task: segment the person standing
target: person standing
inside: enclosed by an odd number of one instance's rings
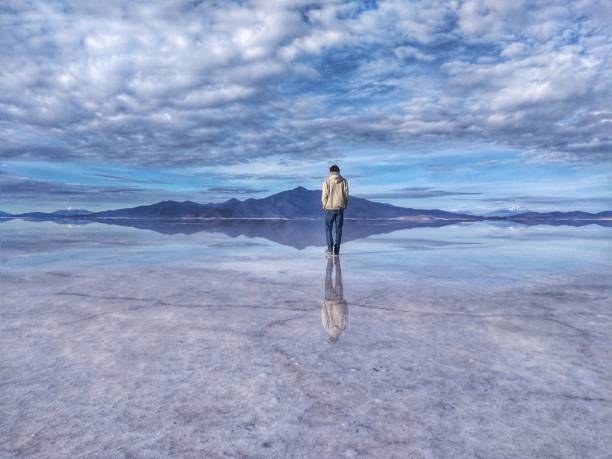
[[[348,206],[349,192],[348,181],[344,177],[340,175],[340,168],[334,164],[329,168],[330,174],[324,181],[322,187],[322,202],[325,213],[325,222],[327,249],[325,253],[326,257],[339,256],[342,232],[344,209]],[[332,230],[335,223],[335,241],[332,235]]]

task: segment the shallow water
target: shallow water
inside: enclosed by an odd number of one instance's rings
[[[608,457],[612,440],[608,421],[612,418],[612,228],[592,225],[582,227],[479,223],[412,228],[400,223],[346,221],[342,254],[336,263],[323,258],[322,222],[137,222],[132,226],[92,223],[84,225],[11,220],[0,223],[1,255],[2,333],[0,455],[10,457],[238,457]]]

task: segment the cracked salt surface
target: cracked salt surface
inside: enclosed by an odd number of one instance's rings
[[[483,223],[385,231],[359,227],[359,236],[345,243],[339,264],[324,259],[317,234],[298,233],[288,224],[269,241],[261,228],[235,226],[186,234],[98,224],[73,226],[13,220],[0,224],[1,268],[0,457],[610,457],[612,406],[612,228],[600,227],[495,226]]]

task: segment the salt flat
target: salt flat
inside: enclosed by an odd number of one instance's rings
[[[104,224],[71,225],[13,220],[1,223],[1,330],[0,457],[356,457],[439,458],[612,457],[612,275],[612,228],[590,225],[579,228],[477,223],[371,232],[371,236],[346,242],[339,263],[330,263],[322,255],[323,248],[293,240],[307,237],[290,229],[273,239],[246,236],[239,231],[161,232]]]

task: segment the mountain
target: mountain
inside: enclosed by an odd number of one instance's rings
[[[17,217],[22,217],[38,219],[49,219],[54,217],[53,214],[44,212],[26,212],[28,213],[15,214],[12,216]],[[57,217],[59,216],[54,216]]]
[[[1,211],[0,212],[0,217],[12,217],[13,215],[9,213]]]
[[[501,209],[484,214],[485,217],[511,217],[521,213],[529,212],[529,210],[521,206],[516,207],[512,207],[505,209]]]
[[[319,190],[310,190],[299,186],[293,189],[284,191],[262,198],[252,198],[241,201],[235,198],[219,203],[199,203],[192,201],[181,201],[166,200],[154,204],[96,212],[91,212],[84,209],[73,209],[59,210],[51,213],[33,212],[5,216],[56,221],[70,219],[74,221],[113,219],[240,219],[258,218],[279,219],[320,219],[323,213]],[[437,209],[417,209],[400,207],[385,203],[374,202],[367,199],[351,196],[344,215],[348,218],[361,219],[395,219],[420,223],[439,221],[459,222],[457,221],[502,220],[525,222],[529,224],[554,224],[571,224],[586,224],[590,221],[598,221],[605,225],[612,216],[612,211],[601,212],[596,214],[578,211],[568,212],[526,212],[514,213],[521,208],[514,208],[489,214],[483,217],[467,213],[449,212]]]
[[[66,217],[75,216],[87,215],[92,213],[94,213],[85,209],[76,208],[76,209],[69,208],[67,209],[63,209],[52,212],[53,215],[64,216]]]
[[[311,218],[320,218],[322,214],[321,194],[319,190],[310,190],[299,186],[291,190],[287,190],[264,198],[250,198],[243,201],[233,198],[222,203],[201,204],[190,201],[163,201],[155,204],[93,213],[87,216],[91,218],[249,218],[279,218],[288,219]],[[363,198],[351,197],[345,214],[346,218],[400,218],[413,220],[426,221],[434,219],[447,219],[459,221],[470,221],[482,219],[476,216],[449,212],[436,209],[432,210],[424,210],[399,207],[384,203],[373,202]]]
[[[191,201],[187,201],[179,202],[170,200],[166,200],[150,205],[145,205],[129,208],[125,208],[91,213],[87,217],[100,218],[179,218],[226,217],[228,212],[217,204],[202,204]]]

